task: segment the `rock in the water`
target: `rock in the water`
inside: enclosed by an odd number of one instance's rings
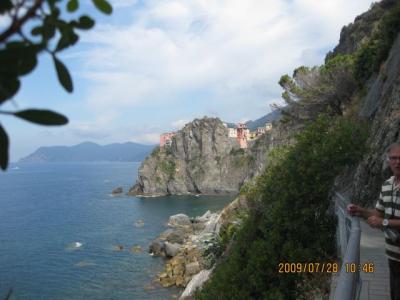
[[[169,243],[168,241],[166,242],[165,243],[165,252],[168,257],[174,257],[179,252],[180,246],[181,245],[177,244]]]
[[[140,228],[144,226],[144,221],[140,219],[138,220],[134,223],[135,227]]]
[[[94,263],[86,261],[81,261],[77,263],[76,262],[75,266],[80,267],[86,267],[95,265]]]
[[[156,240],[152,242],[149,247],[149,253],[154,255],[157,256],[165,256],[165,246],[164,242],[159,240]]]
[[[112,192],[113,195],[115,195],[123,193],[123,188],[122,187],[119,187],[115,188]]]
[[[142,246],[137,245],[135,246],[134,246],[129,250],[133,253],[141,253],[143,251],[141,247]]]
[[[124,248],[123,245],[115,245],[114,248],[115,251],[123,251]]]
[[[168,232],[165,236],[165,238],[168,242],[173,243],[182,244],[185,240],[187,236],[187,233],[182,229],[175,229],[177,230],[168,231]]]
[[[169,218],[168,225],[173,227],[182,226],[188,226],[192,224],[190,219],[187,215],[183,214],[177,214],[175,215],[174,215]]]

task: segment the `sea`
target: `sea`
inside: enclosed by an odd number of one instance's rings
[[[177,288],[163,288],[155,280],[157,273],[162,271],[165,262],[164,258],[149,256],[148,249],[150,242],[165,230],[169,216],[182,212],[192,217],[203,214],[208,210],[216,212],[231,201],[233,197],[205,196],[172,196],[149,198],[140,198],[124,195],[136,180],[139,163],[115,162],[96,163],[12,163],[7,171],[0,173],[0,300],[4,299],[11,293],[10,300],[18,300],[37,299],[41,300],[88,299],[138,300],[177,299],[181,291]],[[122,195],[112,196],[110,191],[119,186],[123,187],[124,191]]]

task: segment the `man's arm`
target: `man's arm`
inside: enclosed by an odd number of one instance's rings
[[[389,228],[400,229],[400,220],[398,219],[389,219],[389,224],[388,226]]]
[[[347,206],[347,210],[351,216],[358,216],[364,218],[362,219],[367,219],[372,216],[378,217],[379,218],[383,218],[384,214],[382,211],[376,209],[369,209],[359,206],[355,204],[350,204]]]
[[[362,218],[366,219],[368,224],[373,228],[383,228],[382,222],[384,216],[384,212],[375,208],[373,209],[369,209],[353,204],[349,204],[347,207],[347,211],[348,211],[350,215],[362,217]],[[391,227],[390,224],[389,222],[389,227]],[[398,225],[400,226],[400,221]]]

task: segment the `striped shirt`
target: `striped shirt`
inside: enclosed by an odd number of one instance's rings
[[[383,183],[379,199],[375,207],[379,211],[385,214],[384,218],[391,219],[400,219],[400,185],[394,186],[394,176],[393,176],[387,180]],[[400,243],[395,243],[391,241],[385,232],[386,251],[386,255],[389,259],[393,260],[400,261]]]

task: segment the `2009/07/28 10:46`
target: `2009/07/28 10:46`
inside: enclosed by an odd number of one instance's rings
[[[278,264],[278,273],[336,273],[340,270],[338,262],[328,262],[320,263],[316,262],[298,263],[282,262]],[[374,273],[374,263],[370,262],[360,264],[352,263],[345,263],[344,268],[345,272],[350,273],[360,272],[369,273]]]

